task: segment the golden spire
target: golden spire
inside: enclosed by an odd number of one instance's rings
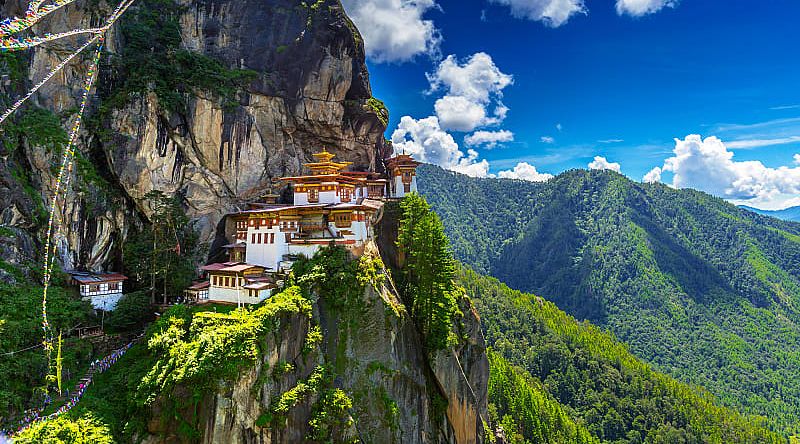
[[[315,158],[317,162],[306,163],[305,166],[312,170],[313,175],[326,174],[336,174],[347,166],[352,164],[352,162],[335,162],[331,160],[336,156],[328,151],[324,147],[321,152],[312,154]]]
[[[326,148],[323,148],[322,152],[311,154],[315,157],[319,163],[327,163],[331,161],[335,156],[334,154],[328,152]]]

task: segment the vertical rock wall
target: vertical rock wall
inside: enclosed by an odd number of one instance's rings
[[[105,138],[87,129],[81,137],[81,151],[107,183],[94,183],[78,177],[67,201],[58,211],[66,222],[59,254],[66,268],[83,267],[96,269],[114,266],[129,228],[146,220],[150,212],[142,199],[151,189],[183,195],[186,212],[200,230],[201,242],[210,244],[223,214],[246,204],[274,186],[271,179],[301,172],[303,163],[312,159],[310,154],[325,146],[343,160],[353,161],[355,169],[382,169],[381,159],[389,154],[383,138],[385,116],[366,105],[371,93],[361,37],[345,14],[338,0],[307,2],[296,0],[177,0],[182,48],[208,56],[228,67],[256,71],[257,77],[236,94],[237,105],[225,106],[220,99],[204,91],[192,91],[184,113],[163,110],[154,94],[134,95],[101,124]],[[0,184],[13,192],[0,197],[2,224],[27,230],[34,237],[40,237],[43,224],[35,222],[33,203],[23,198],[22,185],[15,182],[6,163],[0,162]],[[36,97],[35,104],[59,113],[76,106],[87,63],[86,57],[54,78]],[[89,26],[110,10],[106,3],[80,2],[66,8],[36,29],[37,33]],[[59,156],[23,143],[17,167],[32,169],[35,191],[47,202],[51,195],[54,181],[50,166]],[[28,69],[28,78],[34,82],[79,42],[66,42],[33,52]],[[115,26],[108,37],[108,52],[120,53],[127,43]],[[121,80],[104,70],[97,91],[112,93]],[[2,7],[3,16],[21,14],[23,2],[10,2]],[[103,104],[102,97],[93,101],[93,111]]]

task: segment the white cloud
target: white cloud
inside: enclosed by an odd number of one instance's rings
[[[540,139],[541,143],[552,144],[556,141],[555,140],[553,137],[549,136],[542,136]]]
[[[793,159],[795,164],[800,164],[800,154],[794,154]]]
[[[594,170],[611,170],[617,172],[621,172],[621,166],[619,163],[609,162],[605,157],[599,156],[595,156],[593,161],[588,164],[588,168]]]
[[[423,15],[429,10],[439,8],[435,0],[342,0],[345,10],[358,28],[364,39],[367,57],[374,62],[401,62],[410,60],[420,54],[427,54],[438,58],[441,37],[439,31],[431,20],[423,19]]]
[[[434,106],[436,114],[446,129],[460,131],[472,131],[477,127],[483,125],[487,120],[486,111],[483,105],[479,104],[461,96],[449,96],[449,95],[437,100]]]
[[[454,56],[450,55],[441,62],[435,72],[426,74],[429,81],[431,92],[446,90],[445,96],[438,99],[434,106],[442,128],[459,131],[471,131],[482,126],[498,124],[506,117],[508,109],[500,100],[502,96],[502,90],[513,83],[513,77],[500,71],[489,54],[481,52],[473,54],[463,65]],[[491,115],[487,112],[487,108],[493,104],[494,108]]]
[[[574,14],[587,14],[588,11],[585,6],[583,0],[490,0],[490,1],[510,7],[512,16],[542,22],[547,26],[558,27],[567,22]]]
[[[618,143],[624,142],[624,140],[622,139],[607,139],[603,140],[599,140],[596,142],[605,144]]]
[[[769,109],[772,110],[785,110],[796,109],[800,108],[800,104],[795,104],[793,105],[786,105],[770,107]]]
[[[484,177],[488,176],[489,163],[484,159],[479,161],[477,151],[470,149],[465,156],[452,136],[442,129],[436,116],[432,116],[422,119],[416,120],[409,116],[404,116],[393,133],[391,139],[396,152],[404,151],[412,155],[418,160],[435,164],[454,171],[476,177]]]
[[[747,149],[791,143],[800,142],[800,136],[791,136],[789,137],[773,138],[761,139],[739,140],[728,142],[727,141],[726,146],[731,149]]]
[[[657,12],[666,7],[674,8],[678,5],[678,0],[616,0],[616,10],[619,15],[627,14],[631,16],[638,17]]]
[[[563,127],[561,123],[557,123],[556,125],[556,129],[560,132],[561,132]]]
[[[779,201],[783,201],[800,193],[800,166],[794,167],[783,166],[776,168],[767,167],[759,161],[733,161],[734,155],[718,137],[710,137],[703,139],[698,135],[689,135],[683,140],[675,139],[674,156],[666,159],[662,170],[672,172],[673,176],[673,186],[678,188],[689,187],[696,188],[735,201],[759,204],[763,207],[773,205]],[[793,160],[800,163],[800,156],[795,155]]]
[[[540,182],[548,180],[554,176],[546,173],[540,173],[536,170],[535,166],[531,165],[526,162],[520,162],[511,170],[507,170],[499,171],[498,177],[509,179],[517,179],[535,182]]]
[[[662,169],[659,167],[655,167],[643,176],[643,182],[648,183],[655,183],[661,181],[661,177]]]
[[[487,131],[481,130],[473,133],[465,137],[464,141],[467,146],[482,146],[483,148],[490,149],[495,148],[499,143],[510,142],[514,140],[514,134],[509,130]]]

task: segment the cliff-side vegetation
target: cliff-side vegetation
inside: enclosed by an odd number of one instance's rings
[[[172,0],[142,0],[121,19],[119,29],[124,43],[120,53],[113,56],[111,65],[113,76],[122,81],[114,83],[114,92],[102,105],[107,109],[117,108],[126,104],[132,95],[140,95],[151,91],[155,93],[162,108],[175,112],[186,113],[187,97],[202,91],[207,92],[220,99],[225,106],[235,105],[235,93],[258,75],[254,71],[239,69],[229,69],[211,57],[181,48],[180,26],[178,19],[181,7]]]
[[[547,400],[556,399],[573,422],[604,443],[785,443],[786,439],[770,431],[764,418],[744,416],[729,408],[722,407],[714,397],[702,388],[686,385],[652,369],[629,352],[626,346],[609,334],[586,322],[579,322],[543,299],[511,289],[493,278],[485,277],[463,268],[459,279],[481,315],[487,342],[501,357],[529,373],[532,379],[527,388],[500,390],[490,384],[490,402],[494,404],[501,424],[518,432],[531,442],[537,442],[534,430],[548,427],[560,433],[572,427]],[[511,369],[495,356],[491,360],[493,381],[523,381],[527,378],[520,369]],[[529,415],[550,418],[550,422],[536,423]]]
[[[14,436],[14,443],[21,444],[37,444],[41,443],[54,444],[112,444],[114,441],[108,428],[91,416],[85,416],[73,420],[65,417],[61,417],[51,420],[36,423],[22,432]]]
[[[289,287],[256,307],[236,309],[229,306],[209,306],[192,308],[182,305],[173,306],[149,327],[141,343],[134,346],[117,362],[112,370],[97,376],[80,403],[67,416],[74,419],[86,414],[96,417],[111,429],[116,442],[132,442],[134,437],[146,433],[154,404],[158,404],[164,420],[177,424],[177,433],[184,439],[197,439],[200,435],[197,413],[200,401],[226,381],[234,381],[243,371],[253,367],[262,356],[260,345],[266,335],[276,332],[279,327],[278,320],[283,315],[311,317],[311,303],[303,297],[298,287]],[[176,388],[181,396],[172,396]]]
[[[191,388],[197,400],[204,393],[215,389],[220,380],[232,380],[245,368],[253,366],[261,355],[258,346],[259,339],[278,328],[278,318],[283,314],[298,314],[310,317],[311,303],[300,294],[299,288],[291,287],[253,309],[242,308],[226,313],[203,311],[196,312],[184,306],[175,306],[152,326],[147,341],[147,347],[156,359],[154,364],[137,389],[136,400],[143,405],[150,405],[159,395],[169,393],[178,383]]]

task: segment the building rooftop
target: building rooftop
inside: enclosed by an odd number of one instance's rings
[[[275,288],[275,284],[268,282],[252,282],[254,283],[249,283],[243,286],[242,288],[246,289],[259,290],[270,288]]]
[[[365,207],[372,209],[379,208],[382,203],[376,200],[364,198],[360,198],[357,203],[313,203],[302,205],[293,205],[289,204],[280,206],[271,206],[259,209],[252,209],[244,210],[231,214],[251,214],[277,212],[282,211],[300,209],[330,209],[334,210],[347,209],[357,209]],[[230,244],[223,247],[226,248],[233,248],[236,244]]]
[[[206,280],[207,281],[203,281],[195,282],[187,289],[191,290],[201,290],[209,288],[210,282]]]
[[[70,271],[69,274],[71,275],[72,279],[82,284],[113,282],[123,281],[128,279],[125,275],[118,273],[96,273],[80,271]]]
[[[214,263],[206,265],[201,267],[201,270],[206,271],[239,272],[255,268],[264,269],[265,267],[258,265],[251,264],[238,262],[227,262],[225,263]]]

